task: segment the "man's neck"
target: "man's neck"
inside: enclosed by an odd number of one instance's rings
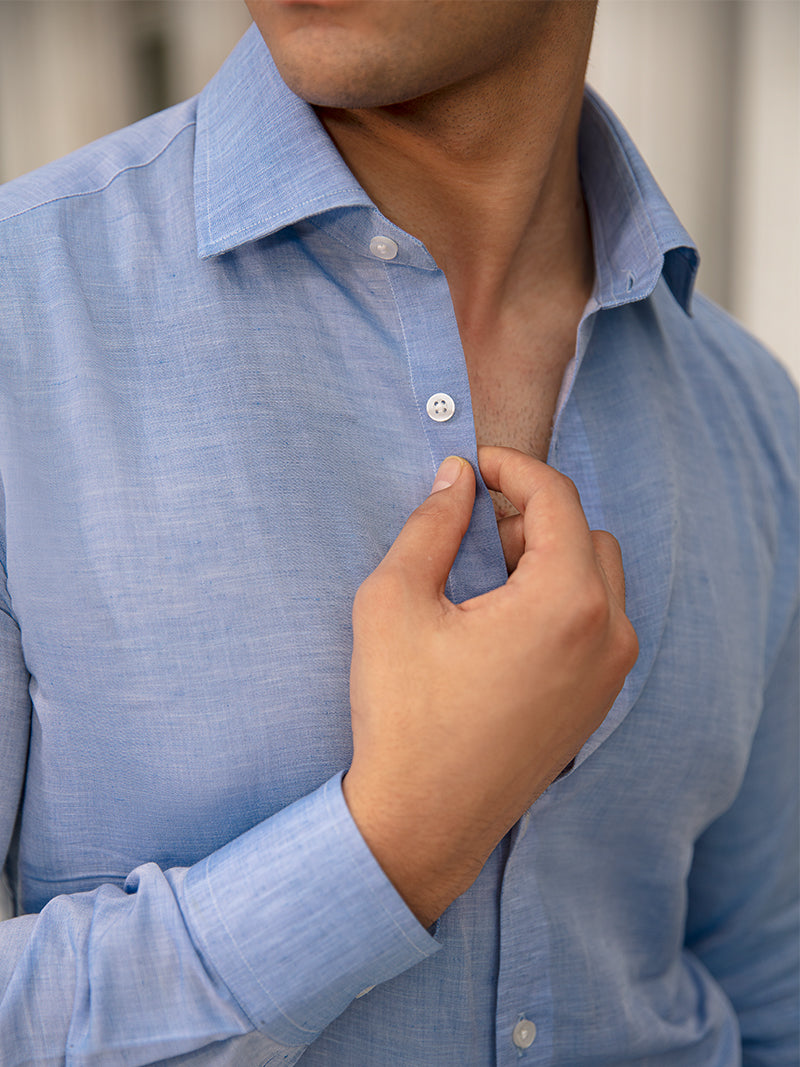
[[[317,108],[320,119],[350,168],[381,211],[396,224],[422,241],[447,277],[461,331],[477,336],[493,330],[507,310],[534,292],[540,299],[575,304],[588,297],[592,282],[591,240],[578,170],[577,147],[584,71],[589,42],[587,33],[584,46],[540,39],[528,65],[397,106],[356,110]]]

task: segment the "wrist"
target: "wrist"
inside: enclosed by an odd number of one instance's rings
[[[478,842],[475,833],[465,836],[462,829],[437,818],[400,798],[390,797],[385,789],[373,790],[350,771],[344,777],[342,785],[344,797],[354,821],[365,842],[389,880],[421,924],[427,928],[472,884],[483,866],[495,842]]]

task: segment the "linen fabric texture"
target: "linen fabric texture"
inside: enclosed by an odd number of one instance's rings
[[[798,406],[787,375],[736,323],[692,290],[698,255],[618,121],[588,90],[581,132],[581,165],[595,248],[596,279],[559,400],[548,461],[575,480],[590,524],[620,539],[640,657],[605,722],[495,852],[476,882],[429,931],[421,928],[375,862],[350,817],[339,784],[351,756],[348,690],[351,600],[452,452],[477,462],[467,373],[446,280],[423,245],[380,215],[343,163],[311,110],[284,86],[254,28],[201,95],[0,189],[0,458],[3,567],[0,621],[0,833],[19,914],[0,925],[0,1063],[131,1066],[143,1064],[461,1067],[797,1064],[797,724]],[[456,602],[502,584],[506,572],[490,498],[483,484],[448,589]],[[454,398],[449,421],[428,418],[425,402],[438,391]],[[511,1039],[520,1018],[536,1023],[536,1039],[523,1051]],[[399,254],[386,261],[369,252],[374,236],[395,240]]]

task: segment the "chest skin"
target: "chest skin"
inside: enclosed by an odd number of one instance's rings
[[[463,325],[460,329],[469,378],[475,428],[478,445],[500,445],[518,449],[544,462],[547,457],[558,396],[565,368],[574,354],[579,315],[576,305],[572,312],[554,316],[536,308],[514,318],[510,325],[500,329],[492,336],[480,341]],[[516,509],[500,492],[491,492],[498,519],[517,513]]]

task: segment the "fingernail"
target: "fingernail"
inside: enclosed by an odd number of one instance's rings
[[[430,493],[434,493],[449,487],[457,480],[461,473],[465,462],[461,457],[455,456],[449,456],[443,461],[438,470]]]

